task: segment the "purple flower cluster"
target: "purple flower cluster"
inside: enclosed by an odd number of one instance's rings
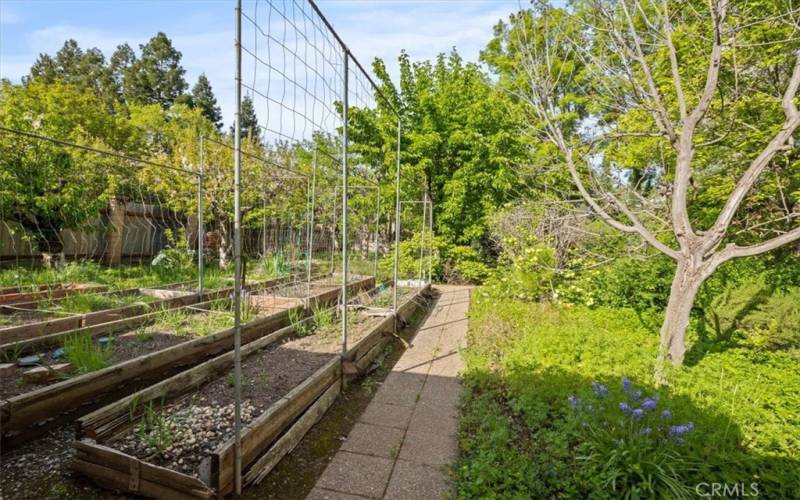
[[[595,381],[593,381],[592,384],[594,395],[598,398],[603,399],[608,393],[608,389],[606,386]]]
[[[635,390],[631,381],[628,377],[622,377],[623,400],[617,403],[617,407],[626,416],[621,421],[613,418],[602,421],[601,428],[608,429],[615,433],[634,431],[634,435],[651,436],[657,439],[668,439],[676,443],[683,443],[687,434],[693,430],[694,426],[692,422],[680,425],[662,424],[658,421],[668,421],[672,419],[672,413],[668,408],[661,409],[660,413],[655,413],[659,407],[659,396],[656,394],[645,396],[641,390]],[[598,409],[597,415],[605,415],[604,411],[609,392],[608,387],[594,380],[592,386],[594,397],[600,401],[595,403]],[[582,400],[571,394],[568,399],[571,407],[587,417],[594,411],[595,405],[591,404],[583,405]],[[620,438],[615,440],[617,446],[621,446],[626,440]],[[588,427],[587,421],[582,421],[582,427]]]
[[[675,437],[680,437],[694,429],[694,423],[690,422],[682,425],[675,425],[670,427],[670,436]]]

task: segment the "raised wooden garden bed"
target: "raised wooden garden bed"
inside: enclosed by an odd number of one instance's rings
[[[26,290],[22,287],[8,287],[0,288],[0,304],[15,304],[28,302],[44,298],[58,298],[78,294],[92,292],[98,292],[107,290],[106,286],[94,284],[64,283],[66,284],[42,285],[38,285],[35,290]]]
[[[76,418],[103,404],[185,369],[233,348],[233,327],[200,337],[159,334],[158,339],[172,337],[171,342],[163,343],[151,352],[122,360],[105,368],[61,381],[54,380],[43,386],[0,402],[0,425],[2,429],[2,448],[7,449],[35,437],[48,427]],[[246,344],[289,324],[291,315],[302,317],[310,312],[309,308],[299,305],[276,312],[268,313],[244,324],[242,328],[242,343]],[[332,290],[310,298],[309,303],[334,302],[338,299],[338,290]],[[128,337],[126,342],[119,341],[128,349],[137,344],[138,331],[132,332],[128,326],[128,333],[116,336],[116,340]],[[350,283],[350,290],[354,293],[363,288],[371,288],[374,283],[374,278],[364,278]],[[161,312],[147,314],[145,320],[134,322],[134,318],[123,321],[133,323],[140,328],[159,319]],[[200,308],[192,308],[198,313],[205,312]],[[8,378],[4,376],[4,383],[9,382]]]
[[[25,313],[20,305],[9,306],[6,312],[21,316],[23,324],[0,328],[0,352],[28,353],[46,346],[57,345],[76,330],[81,329],[97,336],[132,327],[148,313],[196,304],[229,295],[234,290],[230,287],[206,291],[202,293],[190,292],[179,289],[179,283],[166,288],[132,289],[114,293],[119,294],[136,295],[146,300],[130,305],[83,314],[79,314],[36,321],[36,303],[29,305],[30,312]],[[280,277],[249,286],[253,291],[276,286],[290,282],[293,277]]]
[[[76,422],[76,453],[73,464],[75,470],[114,490],[158,498],[212,498],[224,496],[233,490],[234,445],[232,423],[233,393],[231,375],[234,360],[232,351],[217,357],[84,416]],[[300,323],[290,325],[242,347],[243,417],[242,447],[243,479],[245,484],[257,483],[288,453],[296,446],[305,434],[324,414],[339,394],[345,377],[338,335],[339,321],[301,337],[304,326]],[[377,315],[362,307],[352,309],[351,347],[344,357],[345,362],[366,367],[379,353],[375,347],[384,345],[394,330],[394,314]],[[398,320],[405,320],[426,307],[426,289],[404,292]]]

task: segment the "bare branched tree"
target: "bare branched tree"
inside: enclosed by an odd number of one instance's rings
[[[750,159],[710,228],[695,228],[690,219],[690,193],[694,188],[693,170],[698,149],[712,146],[717,139],[706,140],[709,130],[700,131],[715,100],[720,100],[720,73],[724,64],[736,65],[736,56],[728,57],[735,48],[737,27],[730,21],[730,0],[709,0],[704,10],[697,9],[697,3],[675,2],[668,0],[591,0],[583,4],[592,14],[583,17],[581,29],[565,30],[562,25],[548,25],[546,10],[539,13],[539,21],[509,40],[509,49],[517,54],[517,76],[513,91],[530,113],[530,121],[539,138],[555,144],[581,197],[596,215],[616,230],[634,234],[677,263],[670,296],[660,333],[660,349],[657,378],[663,382],[666,362],[681,366],[685,353],[685,335],[694,301],[700,286],[724,263],[734,258],[758,255],[800,239],[800,227],[792,227],[759,243],[742,246],[730,242],[730,228],[739,207],[775,158],[793,146],[792,137],[800,125],[797,97],[800,84],[800,51],[794,54],[794,65],[778,99],[785,119],[756,156]],[[602,176],[593,147],[600,142],[636,137],[661,137],[671,150],[666,181],[671,181],[662,194],[667,198],[667,210],[660,216],[638,198],[614,188],[614,179],[594,180]],[[705,70],[684,68],[674,37],[674,8],[689,9],[705,35],[694,43],[705,44]],[[641,131],[617,130],[612,126],[590,121],[600,113],[624,113],[634,109],[642,111]],[[576,121],[571,91],[583,85],[591,85],[593,94],[589,96],[598,112],[583,114],[590,118]],[[673,237],[659,239],[657,226],[667,225]],[[693,85],[685,82],[688,73],[694,75]],[[741,97],[728,91],[727,100]],[[732,73],[742,72],[741,68],[731,68]],[[799,214],[788,214],[789,222]]]

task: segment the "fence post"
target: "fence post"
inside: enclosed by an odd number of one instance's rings
[[[313,153],[312,166],[311,195],[310,201],[309,226],[308,239],[307,244],[308,248],[306,260],[307,260],[307,300],[310,296],[310,285],[312,269],[313,243],[313,239],[315,219],[315,205],[317,162],[317,156],[316,145]]]
[[[427,198],[425,195],[422,202],[422,219],[420,241],[419,267],[418,282],[418,288],[422,289],[423,275],[424,277],[423,270],[424,244],[425,240],[426,218],[427,212],[426,208],[427,206]]]
[[[235,432],[234,487],[236,496],[241,495],[242,489],[241,414],[241,290],[241,218],[240,195],[241,149],[241,29],[242,4],[241,0],[237,0],[236,11],[236,31],[235,35],[236,67],[235,79],[236,83],[236,108],[234,130],[234,271],[234,352],[235,400],[234,428]]]
[[[348,113],[349,101],[348,97],[349,87],[349,53],[346,47],[342,46],[344,57],[343,129],[342,196],[342,306],[342,356],[346,355],[348,330],[347,317],[348,295],[347,291],[348,279],[348,187]]]
[[[106,263],[111,266],[120,264],[122,256],[126,213],[126,203],[115,197],[110,200],[108,213],[109,215],[109,222],[113,229],[108,235],[106,239],[106,244],[107,248],[106,255]]]
[[[400,157],[401,149],[401,120],[398,116],[397,129],[397,150],[396,169],[395,192],[395,240],[393,266],[393,300],[394,328],[395,334],[397,331],[398,293],[399,257],[401,207],[400,206],[400,175],[401,161]]]
[[[428,193],[430,211],[429,216],[429,235],[430,239],[429,250],[429,284],[432,284],[432,262],[434,247],[433,219],[433,207],[432,196]]]
[[[380,205],[381,199],[380,182],[377,188],[377,206],[376,210],[375,231],[374,242],[375,246],[374,255],[373,271],[373,275],[376,281],[376,286],[378,283],[378,272],[379,244],[380,216]]]
[[[204,215],[203,194],[204,172],[204,164],[205,160],[204,151],[204,136],[200,136],[200,160],[198,182],[198,216],[197,227],[198,277],[198,285],[199,293],[203,293],[204,285]]]

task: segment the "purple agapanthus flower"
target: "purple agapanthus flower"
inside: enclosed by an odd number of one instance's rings
[[[580,399],[576,398],[573,394],[568,397],[569,404],[570,404],[572,408],[576,408],[578,407],[580,403]]]
[[[672,415],[671,411],[667,409],[666,409],[661,412],[661,418],[666,419],[671,419]]]
[[[632,385],[631,380],[627,377],[623,377],[622,382],[623,388],[623,390],[626,394],[631,389]]]
[[[644,410],[638,408],[633,410],[631,414],[632,418],[637,419],[641,419],[644,415]]]
[[[685,434],[689,432],[694,428],[694,424],[691,422],[687,423],[687,424],[671,426],[669,432],[670,436],[678,438],[682,437]]]
[[[631,408],[629,404],[625,402],[620,402],[619,405],[620,410],[626,413],[630,412],[631,410]]]
[[[638,400],[642,395],[642,393],[639,389],[632,394],[633,399]]]
[[[653,428],[647,427],[640,429],[640,434],[643,435],[647,435],[651,434]]]
[[[592,384],[595,396],[602,399],[606,396],[608,392],[608,388],[606,386],[595,381],[593,381]]]
[[[643,409],[647,411],[651,411],[655,409],[657,405],[657,399],[652,398],[648,398],[643,401],[641,406],[642,408]]]

